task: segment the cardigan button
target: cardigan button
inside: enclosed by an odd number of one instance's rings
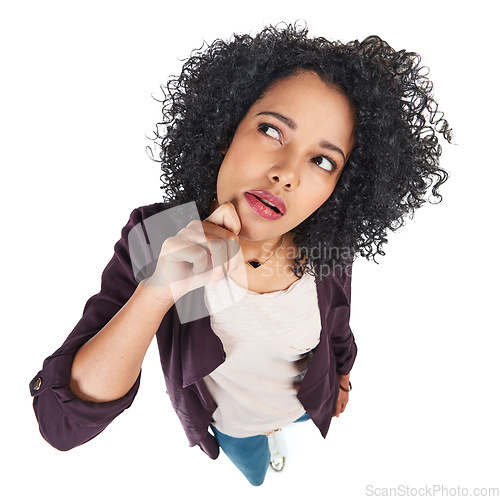
[[[36,392],[37,391],[41,388],[42,384],[42,380],[40,377],[34,382],[33,387],[33,388]]]

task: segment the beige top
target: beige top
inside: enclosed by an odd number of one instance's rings
[[[205,285],[205,303],[210,313],[211,327],[221,340],[226,354],[226,361],[204,379],[208,389],[218,406],[213,416],[213,424],[220,432],[235,437],[246,437],[266,433],[292,423],[306,412],[297,397],[297,391],[293,386],[293,381],[299,372],[295,362],[319,343],[321,324],[316,286],[313,276],[305,273],[302,278],[294,282],[285,290],[266,293],[257,293],[241,287],[230,278],[221,281],[216,285]]]

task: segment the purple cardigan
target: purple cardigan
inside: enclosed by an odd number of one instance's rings
[[[84,308],[82,317],[61,347],[44,361],[43,368],[30,382],[34,410],[42,437],[58,450],[66,451],[89,441],[105,429],[115,417],[131,406],[139,388],[140,374],[130,391],[118,400],[101,403],[86,402],[75,397],[69,387],[70,373],[74,355],[81,346],[103,328],[131,297],[138,284],[129,255],[128,236],[131,229],[149,217],[168,208],[164,203],[156,203],[134,209],[114,248],[114,255],[103,271],[100,292],[89,298]],[[175,306],[165,314],[156,335],[168,395],[186,433],[190,446],[197,445],[214,460],[219,454],[219,444],[208,430],[216,406],[202,379],[226,360],[223,345],[211,328],[208,311],[204,317],[185,323],[180,322]],[[333,273],[316,282],[322,329],[320,339],[299,390],[297,397],[325,439],[329,429],[339,392],[337,374],[349,374],[358,350],[349,324],[351,277],[351,265],[347,271]],[[200,288],[186,295],[194,307],[206,308],[203,298],[204,289]]]

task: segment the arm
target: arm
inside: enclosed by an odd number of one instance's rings
[[[357,347],[354,336],[350,327],[351,297],[351,289],[352,263],[345,271],[337,272],[334,278],[334,283],[337,288],[338,294],[340,298],[338,303],[333,305],[334,323],[330,339],[336,360],[336,371],[339,376],[347,376],[350,372],[354,363],[357,353]],[[348,378],[347,383],[346,388],[348,385]]]
[[[76,354],[73,361],[70,378],[70,388],[74,395],[83,400],[99,403],[120,399],[128,393],[138,378],[146,352],[163,318],[173,304],[173,300],[168,304],[160,303],[152,294],[152,289],[141,282],[129,300],[101,331],[83,345]]]
[[[331,338],[331,343],[336,359],[336,368],[339,385],[339,394],[336,404],[334,416],[338,417],[344,411],[349,399],[349,393],[340,388],[349,389],[350,372],[354,363],[357,353],[357,346],[349,324],[350,320],[351,286],[352,264],[343,272],[336,275],[335,282],[337,288],[344,300],[344,303],[337,306],[335,310],[335,319],[333,331]]]
[[[42,435],[51,445],[60,450],[68,450],[91,439],[101,432],[118,415],[131,405],[139,388],[140,375],[140,362],[129,359],[129,378],[119,382],[119,387],[113,385],[109,376],[102,381],[102,386],[92,385],[92,377],[88,380],[81,371],[85,365],[89,366],[96,363],[94,347],[108,343],[108,347],[119,336],[118,332],[128,318],[136,323],[137,330],[133,333],[130,327],[123,334],[131,342],[141,343],[145,350],[154,334],[152,330],[161,322],[161,312],[141,290],[134,276],[129,256],[127,236],[131,229],[143,219],[141,209],[136,209],[132,213],[127,224],[122,230],[122,238],[115,244],[113,257],[102,273],[101,291],[87,301],[81,319],[60,348],[43,362],[43,368],[33,379],[30,384],[34,410]],[[73,361],[82,346],[89,344],[81,354],[73,372]],[[151,316],[139,314],[144,308],[153,309]],[[138,316],[145,318],[145,323],[137,323]],[[90,342],[96,336],[96,341]]]

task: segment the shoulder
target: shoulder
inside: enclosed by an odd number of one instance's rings
[[[160,202],[156,202],[148,205],[144,205],[137,207],[133,209],[130,215],[130,219],[136,223],[144,220],[151,216],[161,212],[168,209],[172,207],[171,203]]]
[[[200,220],[199,212],[195,202],[182,203],[175,201],[159,202],[147,205],[143,205],[136,208],[131,212],[126,228],[131,233],[144,233],[147,240],[150,233],[156,241],[161,237],[163,242],[165,238],[176,235],[183,228],[193,220]]]
[[[172,225],[177,226],[176,221],[184,222],[199,218],[197,208],[195,202],[180,204],[176,202],[168,201],[170,202],[158,202],[146,205],[142,205],[135,208],[131,211],[128,221],[123,229],[127,234],[134,228],[141,228],[145,229],[149,227],[159,229],[168,221]]]

